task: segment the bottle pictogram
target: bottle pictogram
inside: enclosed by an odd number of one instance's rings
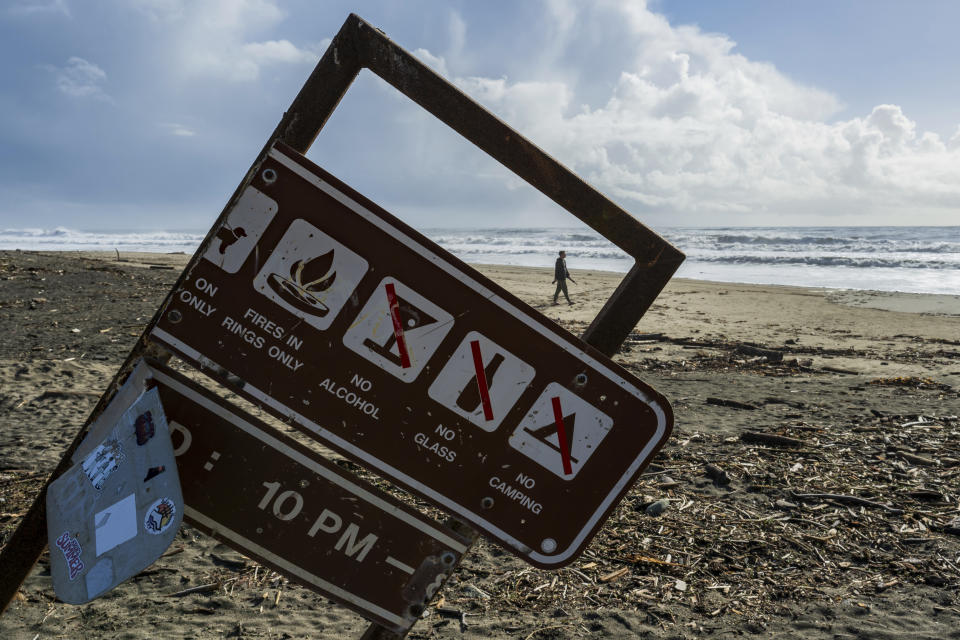
[[[481,407],[482,401],[477,373],[475,374],[466,385],[458,396],[456,401],[456,405],[463,410],[469,413],[476,411]],[[501,353],[496,353],[490,361],[483,369],[484,378],[487,388],[493,385],[493,379],[500,366],[505,361],[505,356]]]
[[[520,399],[534,379],[536,373],[532,366],[478,331],[471,331],[463,339],[429,388],[428,393],[429,397],[474,425],[488,432],[495,431]]]

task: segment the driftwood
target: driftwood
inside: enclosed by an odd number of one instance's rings
[[[848,369],[841,368],[832,366],[822,366],[819,368],[823,371],[848,375],[859,375],[860,372]]]
[[[754,405],[753,405],[736,401],[711,397],[707,397],[706,403],[712,405],[723,406],[746,410],[754,410],[758,408]]]
[[[761,444],[773,446],[790,447],[801,447],[808,443],[802,440],[785,436],[748,431],[741,434],[740,438],[742,442],[753,444]]]
[[[899,452],[899,456],[905,460],[915,465],[924,466],[934,466],[937,464],[935,460],[906,452]]]
[[[735,353],[752,356],[757,356],[766,358],[770,362],[781,362],[784,356],[783,352],[742,344],[735,347]]]
[[[213,582],[189,588],[170,594],[169,597],[179,597],[194,593],[201,592],[211,591],[219,588],[221,582]]]
[[[720,486],[724,486],[730,484],[730,478],[726,471],[714,464],[709,463],[705,465],[705,470],[708,477],[712,479],[715,485]]]
[[[854,496],[838,494],[824,493],[820,493],[800,494],[791,492],[795,499],[803,500],[807,499],[830,500],[847,504],[883,509],[890,513],[898,514],[902,514],[903,510],[870,500]]]

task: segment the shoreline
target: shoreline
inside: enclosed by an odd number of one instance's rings
[[[683,283],[690,286],[725,287],[740,287],[759,290],[814,291],[824,295],[827,299],[836,304],[894,312],[956,316],[960,316],[960,295],[932,293],[919,293],[865,289],[853,289],[777,284],[764,284],[710,280],[682,277],[673,277],[670,284]],[[5,250],[0,253],[6,252],[57,256],[61,255],[143,267],[183,269],[193,256],[182,252],[163,253],[151,252],[124,252],[69,250],[58,251],[48,250]],[[506,265],[483,263],[466,263],[482,273],[517,270],[535,273],[539,271],[552,272],[552,267],[546,266]],[[620,272],[584,269],[571,269],[572,275],[595,274],[620,281],[626,274]]]

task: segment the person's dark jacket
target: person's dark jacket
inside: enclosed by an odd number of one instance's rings
[[[554,280],[564,280],[570,277],[569,273],[567,270],[564,258],[560,258],[558,257],[555,264],[555,275]]]

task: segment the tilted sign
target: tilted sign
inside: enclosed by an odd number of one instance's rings
[[[148,567],[164,553],[175,538],[183,516],[183,500],[166,418],[157,392],[131,382],[125,385],[112,400],[109,408],[93,426],[73,467],[51,484],[47,494],[47,524],[50,553],[50,570],[57,598],[63,602],[79,604],[93,600]]]
[[[387,628],[402,634],[414,623],[445,577],[452,571],[468,547],[468,539],[432,521],[365,482],[340,470],[335,464],[260,421],[244,415],[200,387],[172,371],[156,366],[150,375],[159,386],[159,394],[170,425],[182,485],[186,520],[236,549],[304,585],[325,594]]]
[[[111,399],[144,356],[168,357],[166,347],[294,426],[424,496],[541,567],[558,567],[574,559],[670,432],[673,414],[663,398],[602,355],[613,355],[684,259],[683,254],[359,17],[351,13],[285,114],[194,258],[134,348],[51,476],[56,479],[86,455],[83,438],[100,417],[111,413]],[[635,263],[579,340],[302,158],[362,68],[371,71],[632,257]],[[264,425],[181,381],[183,389],[165,386],[166,403],[178,392],[187,399],[176,423],[186,503],[192,522],[273,567],[327,593],[395,631],[407,630],[417,602],[430,598],[473,535],[459,537],[386,499],[369,501],[348,487],[365,487]],[[38,497],[0,553],[0,611],[7,606],[45,547],[47,527],[43,496]],[[352,501],[351,492],[378,542],[370,545],[361,525],[329,505]],[[285,545],[298,536],[323,540],[316,562]],[[247,445],[259,447],[255,465],[235,462]],[[382,573],[389,584],[383,593],[366,590]],[[274,463],[283,472],[269,479],[260,473]],[[302,486],[305,469],[323,481]],[[407,557],[405,544],[419,551]]]
[[[657,392],[622,369],[280,142],[256,170],[200,260],[194,260],[150,336],[223,383],[306,432],[458,515],[539,567],[562,567],[579,553],[648,460],[665,441],[672,427],[672,409]]]

